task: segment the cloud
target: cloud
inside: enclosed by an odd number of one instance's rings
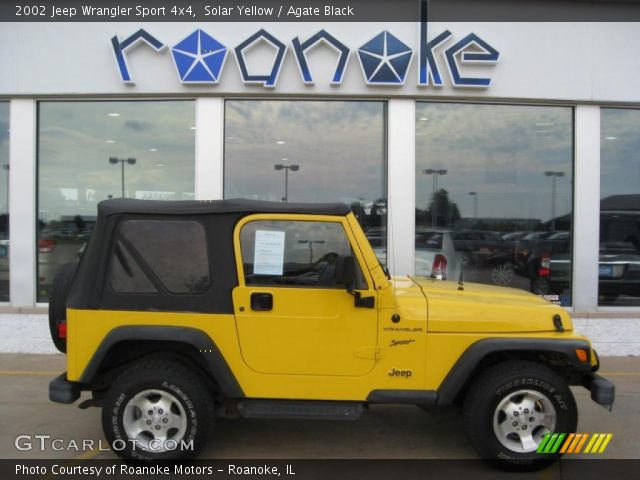
[[[247,101],[240,100],[226,102],[225,123],[225,196],[232,197],[240,196],[276,200],[280,200],[284,194],[285,175],[283,171],[274,171],[274,163],[298,164],[301,170],[289,174],[289,198],[293,201],[337,201],[342,198],[364,198],[370,201],[385,195],[385,107],[383,102],[333,101]]]
[[[194,131],[189,128],[195,123],[195,104],[191,101],[124,101],[120,102],[44,102],[40,103],[38,168],[39,176],[39,212],[49,220],[61,215],[80,214],[95,215],[96,202],[110,195],[121,196],[121,170],[107,161],[109,157],[136,158],[136,165],[125,165],[126,189],[132,196],[135,191],[175,191],[179,199],[183,192],[194,192],[195,146]],[[78,202],[64,202],[59,195],[60,188],[78,189]],[[138,131],[125,127],[127,122],[148,127]],[[95,201],[86,201],[87,191],[95,191]],[[117,112],[120,116],[108,116]]]
[[[424,209],[432,196],[432,177],[422,174],[425,168],[446,168],[449,173],[439,178],[439,187],[449,190],[452,200],[458,204],[464,217],[473,215],[473,198],[467,194],[471,191],[478,192],[479,216],[496,217],[548,218],[550,214],[551,180],[543,175],[546,170],[563,171],[566,176],[556,181],[557,212],[568,212],[571,208],[571,182],[573,154],[573,124],[571,108],[563,107],[430,103],[417,103],[416,111],[416,205]]]
[[[150,123],[133,120],[127,120],[124,125],[124,129],[133,130],[131,131],[140,132],[146,131],[154,127]]]

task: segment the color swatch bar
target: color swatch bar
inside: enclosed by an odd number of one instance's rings
[[[568,434],[562,433],[549,433],[545,435],[535,453],[544,454],[554,454],[558,453],[563,454],[574,454],[581,453],[592,454],[603,453],[607,447],[613,435],[612,433],[572,433]]]

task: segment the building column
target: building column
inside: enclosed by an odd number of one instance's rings
[[[575,157],[574,184],[574,213],[572,247],[573,251],[572,303],[574,312],[596,312],[598,302],[599,215],[600,205],[600,106],[578,105],[575,110]]]
[[[411,99],[391,99],[388,103],[388,143],[387,147],[388,197],[387,267],[392,275],[412,275],[414,270],[415,234],[415,101]]]
[[[196,98],[195,172],[195,199],[206,200],[223,199],[223,162],[224,130],[224,99],[212,97]]]
[[[36,300],[36,155],[36,128],[37,102],[32,99],[15,99],[10,101],[10,143],[9,154],[10,164],[9,187],[9,203],[10,223],[9,227],[10,243],[10,302],[12,307],[34,307]]]

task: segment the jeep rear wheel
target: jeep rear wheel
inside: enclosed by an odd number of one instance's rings
[[[66,306],[67,298],[79,263],[77,260],[63,264],[58,270],[55,275],[49,301],[49,323],[51,338],[56,348],[62,353],[66,353],[66,336],[62,336],[60,326],[66,322]]]
[[[574,433],[577,425],[577,409],[575,400],[565,380],[552,370],[537,363],[525,361],[516,361],[497,365],[484,373],[471,387],[465,400],[464,409],[465,425],[470,442],[481,456],[500,467],[509,469],[532,470],[542,468],[558,459],[560,454],[539,454],[535,452],[547,433]]]
[[[103,431],[114,453],[125,459],[154,460],[184,459],[195,457],[204,445],[213,426],[212,400],[209,391],[198,374],[181,362],[150,359],[140,361],[124,371],[110,387],[105,397],[102,415]]]

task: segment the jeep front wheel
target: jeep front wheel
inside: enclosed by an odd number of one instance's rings
[[[547,433],[574,433],[577,425],[577,409],[575,400],[565,380],[552,370],[540,364],[526,361],[516,361],[497,365],[484,373],[471,387],[465,400],[464,415],[466,430],[471,443],[481,456],[500,467],[509,469],[532,470],[542,468],[558,459],[560,454],[540,454],[535,452]]]
[[[116,380],[109,389],[105,397],[102,414],[102,421],[104,433],[112,449],[119,456],[126,459],[151,460],[185,459],[195,457],[205,444],[210,430],[213,426],[212,401],[207,388],[196,372],[179,362],[149,359],[141,361],[126,369]]]

